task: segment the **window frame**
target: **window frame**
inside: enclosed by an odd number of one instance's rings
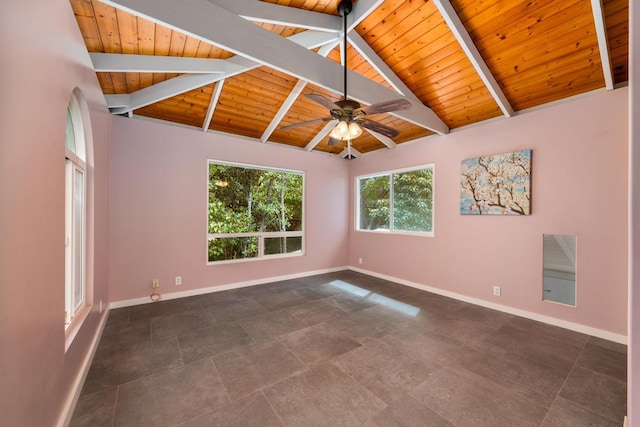
[[[89,182],[87,170],[87,143],[85,133],[85,127],[79,102],[75,93],[71,94],[67,109],[67,121],[70,120],[73,132],[74,146],[72,150],[67,144],[68,132],[65,136],[65,193],[65,247],[64,324],[66,345],[64,349],[68,349],[74,337],[90,311],[88,280],[87,274],[88,268],[87,228],[88,186]],[[77,194],[78,172],[81,176],[80,211],[77,210]],[[81,298],[76,300],[77,290],[81,292]]]
[[[435,163],[428,163],[424,164],[369,174],[356,176],[354,185],[355,187],[355,210],[354,227],[356,232],[380,234],[407,235],[425,237],[435,237]],[[393,175],[421,170],[431,169],[432,178],[431,179],[431,191],[432,195],[431,206],[431,231],[419,231],[397,230],[393,228],[394,222],[394,182]],[[361,179],[377,178],[375,177],[389,176],[389,229],[383,229],[371,230],[361,228],[360,202],[361,202],[360,185]]]
[[[206,227],[206,265],[219,265],[246,262],[252,262],[273,259],[278,259],[302,256],[306,255],[306,213],[305,209],[306,203],[306,173],[303,171],[245,163],[225,161],[213,159],[207,159],[207,181],[206,212],[207,216]],[[209,169],[211,164],[269,171],[281,172],[297,174],[302,177],[302,203],[301,210],[302,214],[301,227],[301,231],[277,231],[226,233],[209,233]],[[258,237],[258,243],[257,256],[255,257],[213,261],[209,261],[209,244],[210,240],[220,238],[233,238],[236,237]],[[264,254],[265,245],[263,241],[267,238],[276,238],[279,237],[302,237],[301,250],[294,252],[271,254]]]

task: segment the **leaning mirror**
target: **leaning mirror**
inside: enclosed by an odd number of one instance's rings
[[[543,237],[543,300],[550,301],[575,306],[576,296],[576,236],[566,235],[545,234]]]

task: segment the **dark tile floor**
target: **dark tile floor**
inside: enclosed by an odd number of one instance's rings
[[[75,426],[535,426],[621,426],[626,412],[626,346],[439,296],[351,271],[334,273],[122,309],[112,310],[70,425]]]

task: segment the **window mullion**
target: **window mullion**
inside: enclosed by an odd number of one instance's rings
[[[394,196],[394,180],[395,174],[389,174],[390,178],[389,181],[390,185],[389,196],[389,231],[394,231],[394,202],[393,204]]]

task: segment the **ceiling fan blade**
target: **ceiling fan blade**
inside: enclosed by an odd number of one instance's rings
[[[357,123],[363,127],[371,130],[387,137],[392,138],[396,137],[399,133],[399,131],[385,125],[366,119],[357,119]]]
[[[328,117],[330,118],[321,118],[297,123],[281,127],[282,128],[279,129],[284,131],[298,127],[306,126],[312,124],[322,122],[327,122],[333,120],[333,118]]]
[[[321,105],[322,105],[330,110],[339,109],[341,108],[333,102],[319,94],[306,94],[305,96],[310,99]]]
[[[336,138],[329,137],[328,146],[333,146],[338,145],[341,141],[338,139],[334,139]]]
[[[412,105],[410,102],[404,99],[400,98],[395,100],[387,101],[371,105],[367,107],[361,109],[368,115],[378,114],[388,112],[402,110],[410,109]]]

